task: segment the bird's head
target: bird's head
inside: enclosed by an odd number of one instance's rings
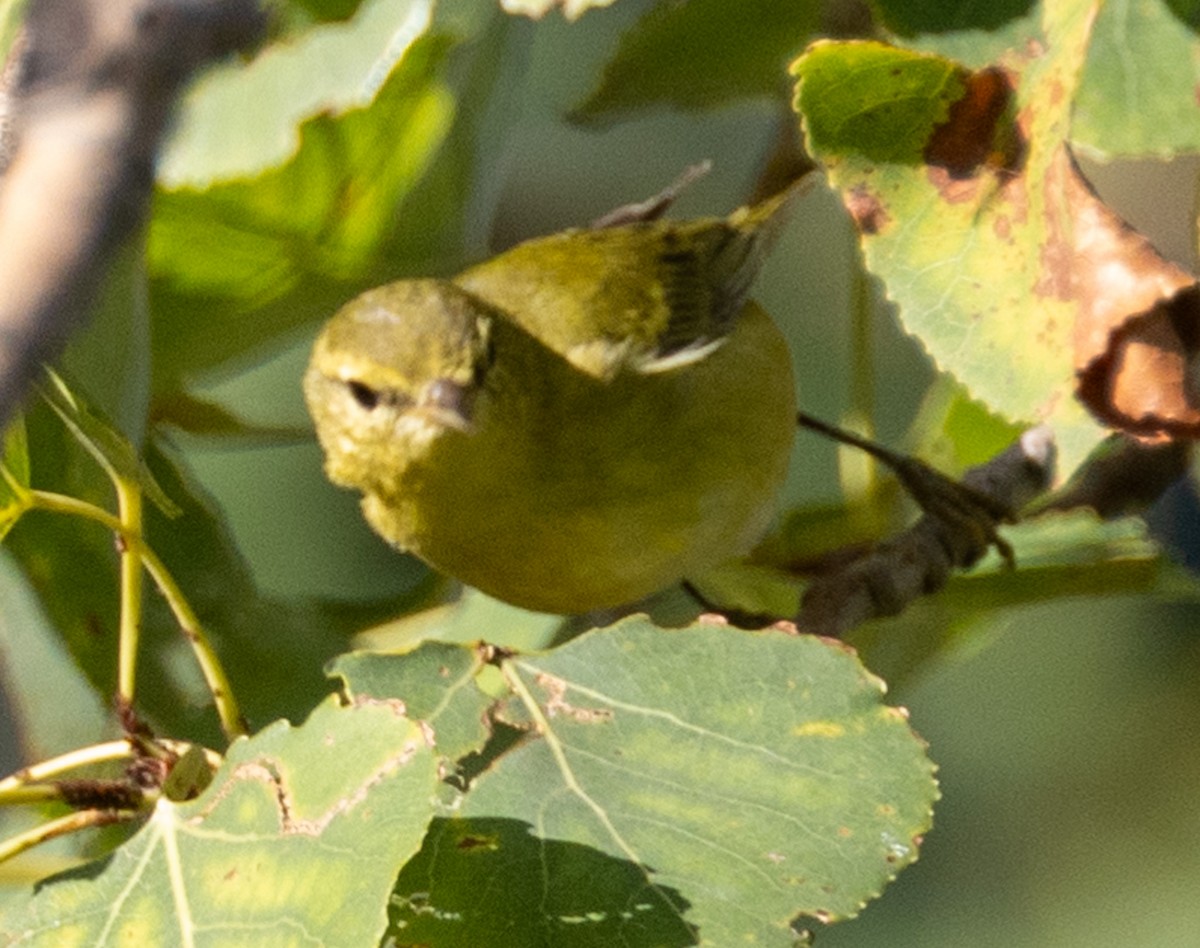
[[[471,436],[491,357],[492,310],[476,298],[446,280],[406,280],[369,290],[346,305],[331,319],[317,339],[304,382],[305,396],[325,453],[328,476],[334,482],[368,491],[384,489],[410,465],[424,457],[441,438]]]

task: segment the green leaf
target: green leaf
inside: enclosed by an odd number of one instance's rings
[[[279,721],[252,739],[236,742],[207,792],[186,805],[160,800],[145,828],[104,861],[43,884],[24,909],[10,912],[0,923],[5,932],[21,932],[23,945],[99,944],[182,945],[244,942],[250,932],[254,944],[373,944],[384,928],[388,898],[396,869],[418,848],[428,823],[437,774],[434,759],[418,727],[387,702],[342,707],[332,698],[320,705],[300,728]]]
[[[684,917],[689,904],[685,897],[667,885],[650,883],[639,865],[567,839],[542,837],[530,824],[520,820],[494,817],[474,817],[467,819],[434,819],[420,853],[402,869],[390,913],[389,934],[397,947],[424,944],[444,948],[476,948],[502,945],[506,948],[592,948],[680,948],[697,944],[693,929]]]
[[[866,162],[915,166],[923,164],[923,154],[934,129],[947,119],[950,107],[965,91],[965,70],[957,64],[940,57],[907,51],[876,42],[817,43],[792,66],[799,80],[796,103],[811,147],[832,172],[848,166],[861,173]]]
[[[470,645],[481,642],[523,652],[538,651],[548,647],[570,628],[570,621],[561,616],[534,612],[510,605],[467,587],[457,600],[437,608],[401,616],[364,632],[359,641],[375,650],[406,651],[427,640]]]
[[[136,239],[123,246],[109,267],[89,320],[72,335],[60,361],[63,371],[80,393],[86,393],[95,414],[101,415],[136,451],[144,441],[149,410],[151,333],[148,306],[144,240]]]
[[[18,414],[8,427],[0,441],[0,457],[9,473],[21,487],[30,486],[30,462],[24,417]],[[0,481],[0,499],[12,497],[11,490],[5,482]]]
[[[708,108],[740,98],[779,94],[786,82],[786,64],[806,43],[819,26],[823,4],[809,0],[785,3],[757,0],[730,3],[725,0],[693,0],[680,4],[655,4],[627,34],[605,68],[598,87],[571,113],[574,120],[584,122],[610,121],[627,112],[659,104],[688,109]]]
[[[1004,71],[971,72],[950,60],[871,43],[824,43],[815,45],[792,66],[799,79],[796,103],[811,152],[821,161],[859,227],[867,266],[883,280],[907,331],[918,337],[941,369],[953,375],[992,410],[1023,423],[1046,421],[1054,425],[1062,472],[1069,475],[1104,434],[1075,398],[1074,322],[1083,305],[1078,295],[1058,291],[1052,253],[1071,229],[1063,189],[1068,167],[1063,148],[1070,119],[1070,105],[1089,38],[1088,4],[1061,4],[1047,19],[1046,54],[1024,62],[1014,99]]]
[[[155,329],[154,365],[157,388],[178,385],[178,378],[248,351],[333,310],[354,292],[393,225],[397,202],[420,180],[449,129],[454,104],[436,78],[449,47],[446,41],[425,38],[413,45],[370,107],[309,120],[301,129],[302,147],[289,163],[250,180],[161,194],[157,200],[149,237]]]
[[[977,400],[971,398],[967,390],[950,376],[943,375],[938,377],[927,392],[911,429],[918,441],[915,454],[925,461],[951,474],[958,475],[968,468],[987,462],[1017,440],[1025,429],[998,416]]]
[[[324,112],[336,114],[368,105],[394,67],[430,27],[433,0],[369,0],[363,4],[352,22],[314,27],[301,36],[268,48],[247,65],[233,64],[211,70],[193,84],[181,102],[180,115],[158,161],[159,182],[168,189],[204,187],[212,182],[250,176],[286,161],[300,146],[297,125]]]
[[[329,665],[328,674],[342,679],[344,691],[351,700],[376,699],[399,699],[403,701],[408,717],[427,725],[430,739],[439,754],[453,761],[482,748],[489,734],[484,714],[495,699],[478,687],[478,676],[485,665],[477,649],[438,643],[426,643],[407,655],[360,651],[340,655]]]
[[[362,0],[290,0],[291,4],[302,9],[315,20],[322,21],[333,21],[346,20],[353,16],[362,4]]]
[[[801,595],[801,585],[794,577],[758,563],[735,561],[709,570],[699,576],[689,578],[688,583],[703,599],[706,610],[765,619],[793,619],[798,613]]]
[[[102,703],[76,665],[8,550],[0,550],[0,670],[8,713],[5,726],[19,746],[26,764],[111,736],[113,725],[106,701]],[[47,682],[53,682],[53,700],[47,700]]]
[[[113,482],[124,481],[137,484],[145,496],[163,513],[169,517],[177,516],[179,510],[140,458],[132,443],[117,429],[115,425],[68,385],[59,374],[47,369],[48,381],[42,389],[43,397],[75,439],[107,474]]]
[[[500,711],[505,720],[536,721],[538,732],[499,759],[468,791],[454,820],[428,841],[420,859],[435,860],[435,873],[406,868],[399,881],[393,930],[408,943],[463,945],[488,943],[486,933],[511,932],[505,944],[687,944],[693,928],[711,945],[792,945],[789,924],[801,914],[836,919],[854,914],[915,856],[919,838],[928,828],[936,789],[931,764],[901,711],[881,704],[882,687],[844,646],[815,638],[701,625],[670,632],[635,617],[606,630],[589,633],[546,655],[505,660],[504,672],[515,694]],[[524,880],[519,898],[480,900],[480,894],[518,870]],[[533,864],[543,852],[542,872],[527,872]],[[642,927],[659,934],[641,941]]]
[[[1097,157],[1136,156],[1172,157],[1180,153],[1200,151],[1200,112],[1196,104],[1196,90],[1200,83],[1200,57],[1197,53],[1197,32],[1200,22],[1196,5],[1185,0],[1137,2],[1129,0],[1109,0],[1100,9],[1075,105],[1071,131],[1072,140]]]
[[[30,487],[30,465],[24,416],[18,415],[9,425],[0,442],[0,462],[4,469],[0,478],[0,541],[4,538],[27,508],[22,499],[18,495],[18,489]]]
[[[370,73],[370,58],[356,64],[375,94],[370,104],[309,118],[299,129],[299,150],[285,163],[249,178],[159,192],[150,226],[149,243],[156,393],[175,391],[207,369],[279,341],[300,327],[329,316],[337,307],[367,287],[442,265],[484,239],[498,189],[494,178],[507,125],[496,121],[515,105],[529,33],[496,12],[488,28],[464,37],[460,20],[447,13],[445,30],[435,26],[409,44],[389,75]],[[324,61],[315,53],[304,62],[308,73],[321,73]],[[245,89],[246,97],[269,96],[269,90]],[[390,29],[406,36],[407,20]]]

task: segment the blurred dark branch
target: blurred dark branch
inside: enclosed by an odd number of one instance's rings
[[[813,581],[805,593],[795,625],[802,632],[839,636],[873,618],[897,614],[914,600],[942,588],[954,570],[971,566],[996,542],[988,524],[967,517],[945,516],[931,511],[900,535],[880,543]],[[961,482],[996,510],[1017,511],[1041,494],[1051,482],[1054,463],[1054,444],[1048,428],[1040,427],[1026,432],[1014,445],[987,462],[966,472]],[[982,507],[977,513],[988,515]]]
[[[9,103],[8,141],[0,149],[9,159],[0,195],[0,429],[16,412],[40,363],[56,357],[71,329],[86,315],[114,253],[144,221],[153,185],[155,156],[177,96],[187,79],[205,64],[252,45],[262,32],[263,18],[255,0],[30,0]]]
[[[1193,445],[1190,441],[1171,441],[1159,444],[1147,444],[1116,434],[1106,446],[1104,451],[1091,458],[1067,484],[1047,500],[1046,509],[1069,509],[1088,506],[1105,519],[1146,511],[1173,484],[1188,471]]]

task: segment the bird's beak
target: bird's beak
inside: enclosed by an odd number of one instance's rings
[[[472,412],[475,393],[473,389],[444,377],[434,379],[423,388],[417,400],[416,407],[420,412],[441,425],[466,433],[472,431]]]

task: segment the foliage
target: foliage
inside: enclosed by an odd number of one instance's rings
[[[121,256],[88,329],[0,444],[0,667],[25,763],[48,759],[45,774],[0,781],[4,836],[25,844],[40,825],[73,828],[62,773],[88,775],[96,834],[57,840],[52,861],[19,856],[0,896],[2,943],[229,943],[253,929],[256,943],[439,945],[787,945],[831,938],[919,854],[939,792],[930,755],[902,708],[883,702],[884,680],[901,686],[982,642],[981,627],[1039,606],[1130,599],[1194,612],[1197,586],[1164,560],[1138,517],[1103,520],[1087,511],[1042,513],[1011,529],[1018,570],[990,559],[903,615],[856,629],[850,646],[776,626],[758,631],[711,623],[682,590],[666,591],[626,618],[539,616],[491,601],[373,543],[347,502],[321,483],[296,395],[300,360],[320,321],[359,290],[400,276],[449,273],[537,225],[523,217],[531,193],[564,190],[574,224],[596,217],[592,193],[607,194],[604,159],[564,172],[565,136],[630,135],[657,116],[684,142],[644,139],[616,177],[623,203],[649,151],[665,185],[676,148],[717,148],[715,128],[735,117],[759,146],[725,142],[728,160],[765,187],[779,170],[816,160],[832,192],[807,199],[766,276],[762,297],[796,347],[802,394],[860,426],[902,429],[922,455],[959,471],[998,452],[1027,424],[1051,422],[1058,438],[1062,477],[1087,478],[1114,431],[1162,440],[1196,435],[1200,421],[1190,396],[1195,280],[1127,227],[1088,185],[1079,156],[1186,155],[1199,143],[1197,20],[1186,4],[1047,0],[985,5],[876,1],[871,25],[845,19],[846,5],[455,0],[287,0],[272,42],[251,61],[214,69],[191,88],[163,154],[147,241]],[[746,564],[695,578],[693,588],[739,617],[791,618],[803,587],[795,568],[898,529],[908,512],[896,490],[844,464],[840,497],[830,458],[801,439],[780,522]],[[255,513],[234,517],[237,491],[201,474],[227,452],[251,457]],[[840,305],[786,282],[797,271],[818,278],[847,246],[853,252]],[[554,130],[529,135],[528,104],[550,95],[546,75],[570,77]],[[301,579],[271,584],[253,549],[271,529]],[[719,163],[711,187],[750,196]],[[173,773],[138,785],[128,766]],[[696,184],[683,198],[726,212]]]

